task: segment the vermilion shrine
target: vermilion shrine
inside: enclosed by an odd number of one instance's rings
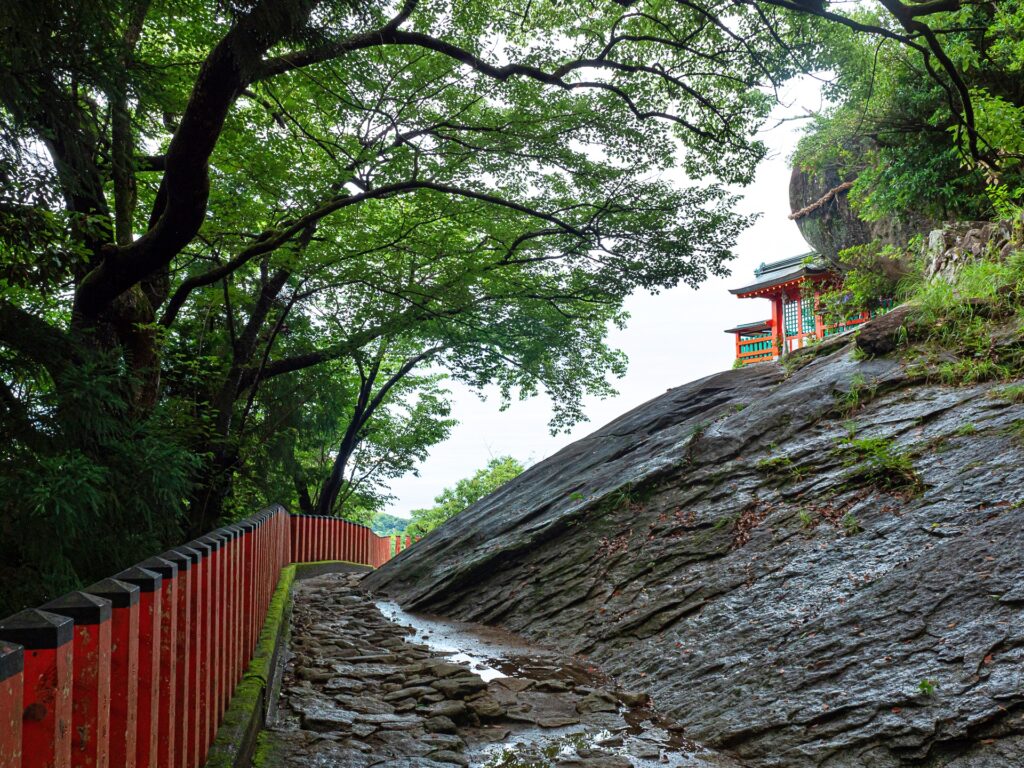
[[[822,292],[834,288],[840,279],[836,272],[824,264],[814,251],[759,266],[755,271],[756,282],[729,291],[740,298],[765,298],[771,301],[771,313],[769,319],[738,325],[725,331],[735,335],[737,364],[744,365],[776,360],[782,355],[802,347],[814,340],[820,340],[856,327],[870,319],[872,313],[865,311],[839,324],[825,324],[820,313],[820,299]]]

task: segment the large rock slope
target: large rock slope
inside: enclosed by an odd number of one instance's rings
[[[590,657],[625,685],[646,688],[660,707],[686,724],[689,738],[733,753],[751,766],[933,766],[993,768],[1024,766],[1024,409],[1000,393],[1001,383],[952,387],[916,381],[896,359],[855,360],[850,346],[819,355],[791,375],[775,364],[726,372],[671,390],[556,454],[457,517],[365,581],[410,607],[503,626]],[[920,488],[882,489],[906,481],[892,468],[873,473],[867,456],[842,443],[851,434],[890,456],[910,456]]]

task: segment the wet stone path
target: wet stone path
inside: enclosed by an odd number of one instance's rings
[[[522,638],[490,628],[406,614],[393,603],[378,601],[357,588],[361,574],[332,573],[301,581],[295,584],[291,639],[285,658],[281,695],[263,738],[258,764],[286,768],[369,766],[476,766],[496,768],[676,766],[734,768],[740,764],[687,741],[679,725],[657,715],[644,694],[622,690],[583,663],[525,643]]]

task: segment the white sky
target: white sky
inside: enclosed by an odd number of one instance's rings
[[[511,455],[528,465],[541,460],[634,407],[676,386],[731,367],[734,359],[734,337],[722,331],[738,323],[766,319],[770,313],[768,301],[736,298],[726,290],[749,282],[758,264],[810,251],[794,223],[787,218],[790,212],[788,190],[790,171],[787,161],[805,121],[792,121],[767,131],[762,136],[770,150],[752,185],[741,191],[744,197],[739,207],[742,212],[761,212],[761,218],[739,238],[730,277],[709,279],[696,290],[683,285],[655,296],[634,293],[624,305],[631,316],[627,328],[611,332],[608,343],[626,352],[630,366],[625,378],[612,382],[619,393],[615,398],[587,400],[584,409],[590,420],[579,424],[569,433],[551,437],[547,424],[550,417],[550,403],[544,395],[514,404],[502,413],[496,393],[483,402],[473,390],[451,381],[453,415],[459,422],[446,442],[436,445],[416,476],[409,474],[391,483],[396,500],[386,512],[406,518],[412,509],[432,506],[434,496],[460,479],[471,475],[492,457]],[[792,85],[785,95],[786,106],[777,109],[777,118],[820,109],[818,83],[808,80]]]

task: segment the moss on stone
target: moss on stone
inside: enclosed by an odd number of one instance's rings
[[[248,755],[262,725],[267,691],[273,668],[277,649],[287,629],[287,621],[291,603],[291,591],[296,572],[296,565],[289,565],[283,569],[273,596],[250,664],[236,688],[209,752],[205,768],[235,768],[248,763]]]
[[[256,746],[252,757],[251,768],[271,768],[276,764],[275,759],[275,755],[276,747],[273,738],[273,734],[267,731],[261,731],[258,736]]]

